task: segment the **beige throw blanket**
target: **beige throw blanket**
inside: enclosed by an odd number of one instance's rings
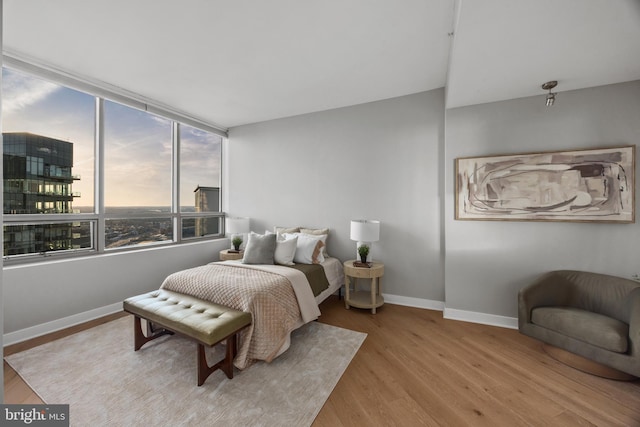
[[[282,266],[254,266],[231,261],[214,263],[174,273],[168,276],[163,283],[161,288],[193,296],[252,314],[253,322],[251,326],[243,330],[239,336],[238,354],[233,364],[240,369],[244,369],[256,360],[271,361],[288,341],[290,332],[302,324],[317,318],[320,313],[305,275],[296,270]]]

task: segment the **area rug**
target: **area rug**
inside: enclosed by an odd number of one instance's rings
[[[190,425],[223,426],[303,426],[311,424],[365,338],[365,334],[315,322],[308,323],[291,334],[291,346],[285,353],[270,363],[259,362],[242,371],[235,369],[234,378],[230,380],[219,370],[213,373],[201,387],[196,386],[195,344],[183,338],[172,336],[163,337],[147,344],[138,352],[133,351],[132,317],[128,316],[35,348],[6,357],[7,361],[47,404],[69,404],[71,426],[167,426]],[[219,345],[208,353],[210,363],[223,357],[223,348]]]

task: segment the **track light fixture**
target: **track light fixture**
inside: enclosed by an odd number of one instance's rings
[[[546,106],[551,106],[553,105],[555,101],[555,97],[556,93],[552,93],[551,90],[557,86],[558,82],[556,81],[548,81],[541,86],[543,90],[548,90],[549,92],[546,97]]]

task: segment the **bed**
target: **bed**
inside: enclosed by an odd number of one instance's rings
[[[233,364],[240,369],[244,369],[260,359],[269,362],[289,348],[291,332],[304,324],[317,319],[320,315],[318,305],[341,287],[344,282],[343,270],[341,261],[327,255],[313,258],[295,257],[294,252],[302,253],[299,243],[291,251],[292,257],[284,259],[285,265],[274,262],[274,253],[254,259],[265,263],[251,261],[252,248],[257,247],[258,240],[268,236],[251,233],[243,260],[215,262],[171,274],[164,281],[160,288],[206,300],[252,314],[253,324],[239,334],[238,352]],[[290,246],[292,240],[309,242],[306,236],[291,232],[296,238],[288,236]],[[278,238],[274,237],[266,238],[271,241]],[[319,249],[316,245],[316,256]]]

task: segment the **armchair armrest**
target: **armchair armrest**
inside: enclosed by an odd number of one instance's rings
[[[533,308],[543,306],[558,306],[565,305],[573,286],[563,275],[561,271],[553,271],[543,275],[531,284],[521,289],[518,295],[518,317],[519,329],[526,323],[531,323],[531,312]]]
[[[629,354],[634,357],[640,358],[640,287],[638,287],[629,294],[629,309],[630,307],[629,316]]]

